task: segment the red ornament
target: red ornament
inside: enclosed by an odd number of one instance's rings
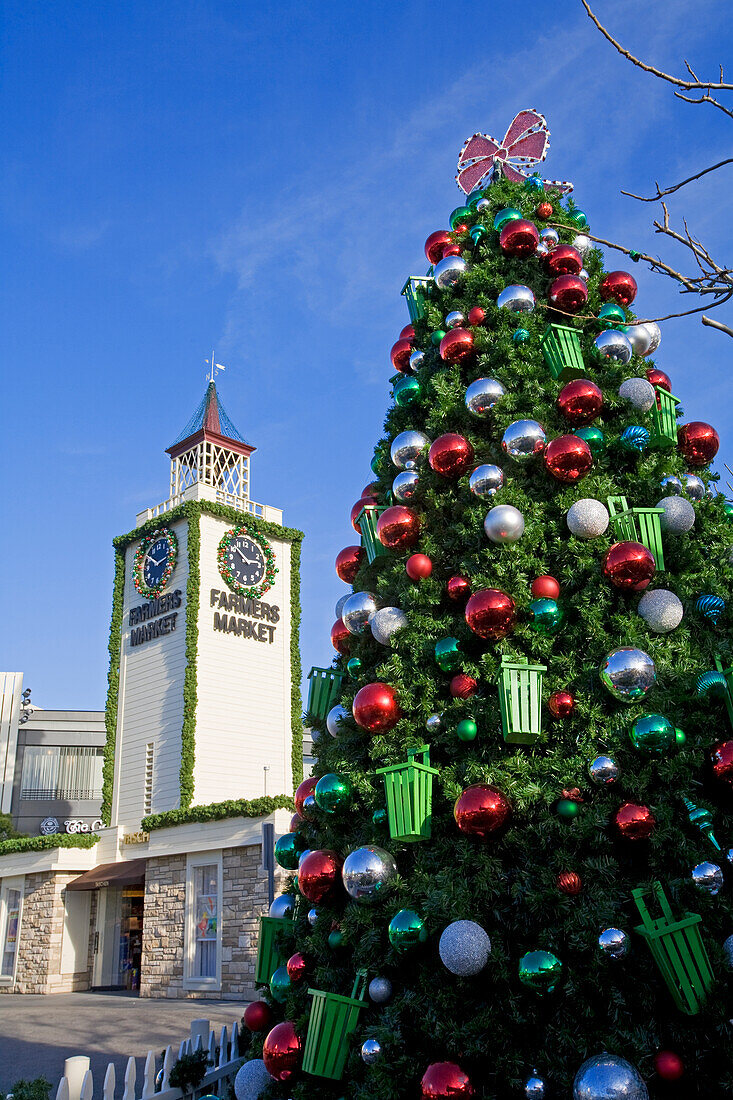
[[[414,581],[427,578],[431,575],[433,566],[431,559],[426,555],[417,553],[410,556],[407,560],[405,567],[406,572],[410,579]]]
[[[692,466],[706,466],[716,456],[720,443],[718,432],[711,426],[703,422],[692,422],[679,427],[677,433],[677,445],[679,450]]]
[[[505,794],[497,787],[487,784],[475,784],[466,788],[457,799],[454,808],[454,817],[459,830],[468,835],[475,835],[484,838],[500,829],[508,820],[511,815],[511,804]]]
[[[512,632],[516,623],[516,606],[514,600],[508,595],[499,589],[484,589],[473,594],[468,601],[465,611],[465,619],[470,629],[482,639],[499,640]]]
[[[392,549],[407,549],[417,541],[420,531],[420,519],[417,513],[402,505],[395,505],[388,508],[380,515],[377,525],[377,536],[383,545]]]
[[[297,813],[292,815],[289,827],[289,832],[296,832],[302,823],[304,819]]]
[[[583,439],[574,435],[564,435],[551,440],[545,449],[543,460],[546,468],[557,480],[567,483],[576,482],[586,475],[592,466],[592,455],[588,443]]]
[[[485,319],[486,315],[485,311],[482,307],[474,306],[469,311],[467,319],[470,326],[478,326],[482,325]]]
[[[549,575],[541,575],[532,582],[531,591],[532,596],[536,598],[541,598],[558,599],[561,591],[560,585],[555,578]]]
[[[614,826],[622,838],[628,840],[643,840],[649,838],[656,824],[655,818],[647,806],[625,801],[619,808],[613,818]]]
[[[454,433],[447,433],[437,438],[431,445],[428,454],[428,462],[432,469],[442,477],[454,479],[463,475],[471,468],[474,462],[474,449],[470,442],[461,435]]]
[[[565,871],[558,874],[556,880],[557,888],[563,893],[569,896],[577,896],[580,892],[582,888],[582,882],[580,877],[576,872],[570,871]]]
[[[573,245],[560,243],[544,257],[545,265],[549,273],[555,276],[570,275],[577,276],[583,267],[583,260],[579,251]]]
[[[562,311],[572,314],[577,313],[587,301],[587,288],[582,279],[574,275],[561,275],[551,283],[548,293],[548,299],[553,306]]]
[[[407,339],[414,340],[415,336],[415,330],[413,324],[407,324],[401,331],[399,335],[399,339]]]
[[[341,619],[337,619],[334,623],[331,629],[331,643],[334,649],[341,655],[346,656],[349,654],[352,640],[354,636],[352,636]]]
[[[712,770],[716,779],[729,784],[733,784],[733,740],[719,742],[714,745],[710,752],[710,758],[712,765]]]
[[[301,1057],[301,1041],[296,1032],[293,1024],[289,1021],[284,1021],[273,1028],[266,1037],[263,1047],[262,1055],[265,1067],[272,1077],[283,1082],[291,1079],[300,1067]]]
[[[551,203],[547,202],[541,202],[536,209],[536,216],[542,220],[547,220],[553,215],[553,207]]]
[[[288,959],[286,966],[287,972],[292,982],[297,982],[305,975],[307,967],[305,957],[299,952],[297,952]]]
[[[450,686],[450,693],[453,698],[467,699],[475,695],[478,690],[478,683],[475,678],[465,673],[458,673],[451,679]]]
[[[336,558],[335,566],[338,577],[347,584],[352,584],[354,581],[359,568],[365,556],[365,550],[359,545],[350,545],[341,550]]]
[[[576,703],[575,698],[572,693],[566,690],[557,690],[550,695],[548,701],[548,706],[552,715],[556,718],[563,719],[571,716],[574,711]]]
[[[603,403],[603,397],[602,392],[596,384],[587,379],[574,379],[563,387],[556,400],[557,407],[569,424],[576,426],[589,424],[600,414]]]
[[[466,223],[462,223],[454,227],[453,231],[453,235],[456,236],[464,234],[468,232],[469,227]]]
[[[390,356],[392,365],[396,371],[404,373],[409,373],[409,362],[412,351],[412,342],[408,339],[400,339],[391,347]]]
[[[245,1026],[251,1031],[256,1032],[263,1031],[270,1026],[272,1018],[272,1012],[270,1006],[264,1001],[259,1000],[249,1003],[244,1011],[243,1017]]]
[[[612,300],[624,308],[628,307],[635,299],[638,287],[635,279],[630,273],[623,271],[615,271],[605,274],[598,291],[603,301]]]
[[[430,264],[436,265],[443,257],[444,252],[444,248],[452,243],[451,233],[447,230],[439,230],[430,234],[425,243],[425,254]]]
[[[363,488],[361,492],[361,496],[371,496],[376,499],[378,497],[379,489],[379,481],[372,481]]]
[[[338,854],[331,850],[316,850],[310,852],[301,859],[298,870],[298,886],[302,894],[315,905],[319,903],[330,893],[340,876],[342,861]]]
[[[539,234],[534,224],[530,221],[523,219],[516,219],[505,224],[500,233],[499,242],[503,251],[509,255],[520,257],[525,257],[535,254],[539,241]]]
[[[449,1062],[439,1062],[429,1065],[421,1081],[421,1100],[451,1100],[462,1097],[475,1097],[475,1092],[468,1076],[457,1064]]]
[[[375,495],[371,494],[365,494],[354,504],[351,510],[351,522],[354,529],[361,534],[360,527],[357,521],[359,515],[361,511],[368,507],[377,505],[377,499]]]
[[[443,248],[442,257],[444,259],[450,256],[456,256],[460,255],[462,250],[460,244],[454,241],[452,241]]]
[[[303,818],[307,818],[307,814],[304,808],[305,799],[310,795],[314,795],[317,779],[311,776],[302,781],[296,790],[294,797],[295,808],[298,814]]]
[[[447,580],[446,589],[446,593],[449,599],[454,602],[463,602],[467,600],[471,593],[471,589],[469,581],[464,577],[460,575],[454,575]]]
[[[474,338],[470,330],[460,327],[451,328],[442,338],[439,347],[440,356],[445,362],[469,362],[475,357]]]
[[[603,575],[617,588],[627,591],[641,591],[647,587],[655,572],[656,566],[654,557],[647,547],[635,542],[626,541],[612,544],[604,556],[602,566]]]
[[[357,693],[354,699],[352,709],[354,719],[357,725],[370,732],[384,732],[393,728],[402,716],[394,688],[384,682],[373,682],[362,687]]]
[[[647,380],[654,386],[659,386],[668,392],[672,393],[671,381],[668,375],[663,371],[655,367],[649,367],[646,371]]]
[[[654,1057],[653,1062],[655,1070],[659,1077],[668,1081],[674,1081],[680,1079],[686,1070],[683,1061],[675,1052],[667,1050],[657,1051]]]

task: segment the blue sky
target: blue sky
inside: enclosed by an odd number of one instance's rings
[[[572,179],[596,234],[687,262],[650,230],[653,209],[619,195],[621,187],[646,194],[655,179],[667,184],[729,154],[731,123],[713,109],[679,104],[670,89],[628,65],[598,34],[577,0],[527,0],[521,5],[410,2],[365,4],[142,0],[54,4],[3,0],[1,216],[5,273],[2,305],[4,537],[0,543],[0,668],[23,671],[40,706],[94,708],[104,705],[112,571],[111,538],[133,526],[136,512],[167,497],[168,447],[204,392],[204,361],[213,345],[227,368],[219,389],[234,424],[258,449],[252,460],[252,496],[284,509],[284,520],[304,531],[302,664],[329,663],[333,605],[345,589],[333,571],[333,557],[352,538],[348,513],[364,482],[388,400],[389,349],[409,317],[399,291],[407,275],[424,271],[423,241],[460,201],[453,177],[461,143],[478,129],[500,137],[517,109],[534,106],[546,113],[552,133],[547,175]],[[668,71],[681,72],[683,55],[703,73],[713,74],[732,46],[727,6],[714,0],[682,0],[595,0],[599,14],[629,48]],[[733,425],[728,397],[733,342],[690,319],[665,323],[658,364],[668,371],[689,418],[707,420],[721,431],[721,458],[733,463]],[[671,202],[719,258],[733,253],[729,167]],[[639,312],[655,316],[685,307],[673,287],[637,266]]]

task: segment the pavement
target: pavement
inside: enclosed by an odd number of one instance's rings
[[[152,1049],[158,1057],[168,1044],[177,1045],[190,1035],[190,1022],[197,1018],[208,1018],[218,1035],[223,1024],[229,1029],[235,1020],[240,1021],[246,1002],[141,999],[128,994],[95,992],[47,995],[0,994],[0,1093],[7,1091],[20,1078],[32,1079],[42,1075],[52,1083],[49,1100],[53,1100],[66,1057],[83,1054],[90,1057],[95,1097],[100,1096],[105,1073],[110,1060],[115,1066],[118,1096],[122,1093],[121,1085],[129,1056],[136,1056],[137,1081],[141,1082],[146,1053]]]

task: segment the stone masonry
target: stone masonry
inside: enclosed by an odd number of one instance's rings
[[[182,988],[184,951],[186,879],[186,855],[180,855],[149,859],[146,865],[140,992],[141,997],[162,997],[179,998],[188,995]]]

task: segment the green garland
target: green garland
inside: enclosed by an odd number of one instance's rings
[[[303,778],[303,711],[301,691],[302,670],[299,637],[301,617],[300,590],[300,571],[302,534],[300,539],[294,540],[291,545],[291,576],[290,587],[291,609],[291,632],[290,647],[291,669],[291,762],[293,786],[295,791]]]
[[[275,557],[269,542],[257,531],[250,516],[246,514],[239,523],[224,534],[219,544],[217,552],[217,561],[220,572],[226,584],[236,593],[251,599],[259,599],[271,588],[278,570],[275,565]],[[261,548],[265,557],[266,566],[265,577],[260,583],[249,587],[239,584],[229,566],[227,556],[227,552],[233,540],[244,533],[254,540]]]
[[[295,810],[292,796],[284,795],[265,796],[251,800],[241,799],[225,801],[203,805],[192,806],[149,815],[142,819],[141,829],[147,832],[192,823],[201,823],[229,818],[245,817],[249,818],[265,816],[279,809]]]
[[[115,558],[112,610],[108,648],[110,659],[108,674],[108,688],[105,711],[106,740],[104,749],[101,818],[107,826],[111,823],[111,815],[113,792],[117,719],[119,696],[119,685],[125,574],[125,557],[124,548],[115,544],[114,548]]]
[[[88,849],[94,846],[100,839],[98,834],[62,834],[43,836],[24,837],[2,841],[0,841],[0,856],[8,855],[21,852],[40,851],[57,848],[79,848]]]
[[[156,599],[165,589],[171,577],[178,559],[178,541],[173,531],[166,527],[158,529],[147,535],[142,539],[136,552],[133,565],[133,582],[137,591],[146,599]],[[159,538],[166,538],[169,548],[166,569],[159,583],[153,587],[146,585],[143,576],[144,561],[149,549]]]

